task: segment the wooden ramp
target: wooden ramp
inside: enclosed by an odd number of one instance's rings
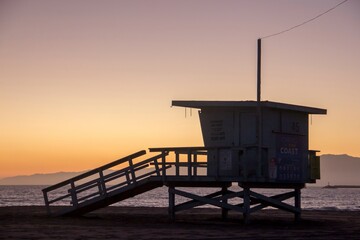
[[[160,177],[164,167],[169,169],[170,165],[160,165],[159,160],[164,159],[167,153],[163,153],[147,159],[136,162],[134,161],[147,153],[143,150],[90,171],[52,186],[43,189],[43,193],[46,207],[49,215],[58,216],[66,216],[81,215],[100,208],[105,207],[114,203],[162,186],[163,182]],[[51,206],[60,205],[65,206],[61,211],[53,212]],[[151,178],[151,176],[156,177],[158,178]]]

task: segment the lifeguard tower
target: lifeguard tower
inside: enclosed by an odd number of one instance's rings
[[[131,197],[158,187],[167,186],[169,190],[169,213],[171,219],[175,219],[176,212],[207,204],[222,208],[222,216],[226,218],[228,211],[232,210],[242,213],[246,222],[251,213],[270,206],[294,213],[297,220],[301,213],[301,189],[308,183],[314,183],[320,176],[320,161],[315,151],[309,150],[308,138],[309,134],[309,128],[308,123],[310,114],[325,114],[327,110],[323,109],[266,101],[226,101],[172,101],[173,106],[198,109],[204,143],[203,147],[175,147],[149,148],[150,152],[158,152],[159,154],[146,159],[137,160],[147,152],[143,150],[83,174],[47,188],[43,189],[45,204],[50,215],[80,215]],[[178,187],[188,187],[193,188],[206,187],[215,188],[214,192],[205,196],[201,196],[185,191]],[[258,188],[289,189],[286,193],[270,196],[266,196],[257,192]],[[71,204],[60,211],[53,212],[51,206],[58,204]],[[187,198],[190,200],[175,206],[176,195]],[[294,197],[294,204],[288,204],[283,201]],[[227,201],[234,198],[239,199],[236,204],[232,204]],[[231,185],[239,187],[239,191],[229,190]],[[119,170],[108,172],[116,166]]]
[[[251,213],[269,206],[291,212],[295,214],[295,219],[299,219],[301,212],[301,189],[305,187],[305,183],[314,183],[320,176],[320,160],[315,151],[309,149],[309,114],[327,114],[325,109],[309,107],[266,101],[260,101],[260,68],[261,40],[258,39],[258,92],[257,101],[172,101],[173,106],[198,109],[204,143],[202,147],[172,147],[152,148],[148,151],[159,154],[143,159],[147,151],[143,150],[47,188],[43,189],[45,204],[49,215],[80,215],[134,196],[158,187],[167,186],[169,195],[169,214],[171,219],[175,219],[175,213],[184,210],[207,204],[221,208],[223,217],[226,218],[228,211],[232,210],[242,213],[246,222]],[[198,188],[202,187],[213,188],[214,192],[205,196],[201,196],[185,190],[180,187]],[[289,190],[278,195],[266,196],[255,190],[260,188],[283,189]],[[176,205],[175,196],[181,196],[190,200]],[[69,207],[54,210],[52,206],[59,204]],[[293,205],[283,201],[294,198]]]
[[[326,114],[326,110],[317,108],[265,101],[260,102],[252,101],[173,101],[173,106],[199,109],[199,113],[204,143],[207,148],[207,175],[213,177],[238,183],[244,190],[241,194],[243,198],[243,212],[245,216],[249,213],[265,206],[271,206],[295,213],[296,218],[300,216],[301,207],[300,190],[308,183],[315,183],[316,179],[320,179],[320,157],[315,155],[317,151],[309,150],[309,114]],[[294,189],[294,191],[277,196],[269,197],[250,191],[251,188],[277,188]],[[294,207],[277,200],[291,198],[295,198]],[[263,202],[257,208],[251,209],[252,200],[256,203]]]

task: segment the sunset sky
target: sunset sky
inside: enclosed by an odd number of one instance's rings
[[[0,178],[17,175],[66,171],[79,171],[93,168],[137,151],[151,147],[180,146],[203,146],[198,116],[194,110],[186,119],[183,108],[170,107],[172,100],[256,100],[256,42],[258,38],[278,32],[303,22],[334,6],[342,0],[305,0],[301,1],[279,0],[192,0],[112,0],[99,1],[91,0],[0,0]],[[286,33],[263,40],[262,99],[328,109],[328,115],[313,116],[310,128],[310,147],[324,153],[360,155],[360,1],[350,0],[334,10],[303,26]]]

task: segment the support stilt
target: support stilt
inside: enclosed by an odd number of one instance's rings
[[[295,203],[295,208],[299,210],[299,211],[295,213],[295,220],[296,222],[300,220],[301,218],[301,190],[300,188],[296,188],[295,190],[295,194],[294,198],[295,202],[294,205]]]
[[[168,188],[169,194],[169,210],[168,208],[169,217],[171,221],[175,221],[175,195],[174,190],[175,188],[174,187],[170,187]]]
[[[243,212],[244,222],[246,225],[249,221],[250,209],[250,188],[246,187],[244,187],[243,196]]]
[[[222,218],[223,220],[227,219],[228,215],[228,211],[229,211],[228,209],[223,207],[222,210]],[[225,196],[227,193],[227,187],[222,187],[222,196]],[[224,198],[222,201],[222,202],[227,204],[228,203],[227,198]]]

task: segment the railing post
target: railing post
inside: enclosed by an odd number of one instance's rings
[[[76,192],[75,185],[74,181],[71,181],[71,190],[70,188],[71,195],[73,206],[77,207],[78,205],[77,195]]]
[[[43,191],[43,194],[46,208],[47,212],[48,215],[52,214],[51,213],[49,202],[47,192]]]
[[[180,163],[179,158],[179,153],[177,152],[175,152],[175,161],[176,163],[175,164],[176,176],[179,176],[180,175],[179,164]]]
[[[130,171],[132,179],[132,182],[135,183],[136,183],[136,178],[133,165],[133,159],[131,158],[129,158],[129,163]]]
[[[191,150],[188,150],[188,177],[191,177],[192,175],[192,170],[191,172],[192,164],[192,160],[191,156],[192,154]]]
[[[157,176],[160,176],[160,174],[158,162],[158,158],[157,157],[154,161],[155,168]]]
[[[219,176],[219,170],[220,166],[219,161],[219,148],[216,148],[215,150],[216,156],[215,154],[216,158],[216,162],[215,160],[216,166],[215,164],[216,168],[216,178],[220,177]]]
[[[166,153],[165,155],[166,151],[162,151],[162,180],[165,181],[166,175]]]
[[[131,184],[131,180],[129,176],[129,171],[127,170],[126,169],[125,173],[127,184],[130,185]]]
[[[99,172],[100,179],[99,186],[99,194],[105,196],[107,195],[107,191],[106,186],[104,179],[103,171],[101,169]]]
[[[195,151],[194,154],[194,158],[193,163],[194,161],[193,172],[194,176],[197,176],[197,151]]]

